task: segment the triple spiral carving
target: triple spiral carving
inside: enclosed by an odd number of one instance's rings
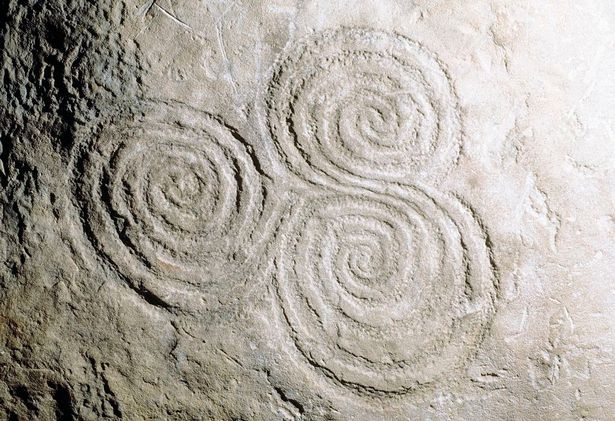
[[[247,279],[257,275],[262,260],[270,260],[264,242],[274,239],[274,284],[283,320],[303,362],[335,383],[359,393],[384,395],[406,393],[439,380],[462,368],[480,344],[495,310],[497,287],[485,231],[471,210],[450,194],[425,187],[453,168],[460,150],[461,124],[457,99],[449,75],[438,59],[423,46],[397,34],[361,29],[342,29],[322,32],[295,44],[275,65],[262,100],[263,127],[286,171],[273,190],[290,188],[293,199],[286,218],[273,218],[267,210],[271,196],[249,142],[217,117],[177,105],[156,103],[132,122],[108,127],[76,149],[72,162],[74,207],[91,248],[140,294],[152,295],[176,308],[198,309],[200,301],[235,294],[241,299]]]

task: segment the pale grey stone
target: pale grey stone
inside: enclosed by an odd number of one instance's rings
[[[613,276],[615,266],[615,15],[608,0],[517,2],[507,0],[343,1],[303,0],[190,2],[165,0],[72,1],[5,0],[0,6],[2,38],[0,132],[1,233],[0,238],[0,413],[5,420],[196,419],[233,420],[612,420],[615,416],[615,332]]]

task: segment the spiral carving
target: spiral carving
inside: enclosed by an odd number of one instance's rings
[[[400,35],[364,29],[342,29],[323,32],[307,39],[291,50],[276,66],[266,96],[266,111],[269,130],[280,155],[294,174],[312,181],[325,177],[340,182],[352,183],[377,180],[407,184],[425,177],[436,177],[446,172],[455,163],[460,147],[460,123],[456,96],[447,74],[437,59],[421,45]]]
[[[152,295],[172,306],[185,306],[187,301],[209,294],[218,301],[242,282],[235,280],[258,253],[258,246],[263,237],[263,182],[257,163],[243,139],[216,117],[177,105],[154,104],[149,106],[144,116],[131,123],[105,127],[95,139],[83,146],[73,162],[75,205],[81,214],[85,231],[94,248],[138,291]]]
[[[479,344],[493,314],[496,285],[484,233],[468,211],[453,198],[413,188],[399,198],[365,191],[349,193],[324,193],[315,197],[299,199],[282,232],[277,262],[276,287],[283,314],[297,349],[308,363],[337,383],[367,394],[402,394],[439,380],[461,368]]]

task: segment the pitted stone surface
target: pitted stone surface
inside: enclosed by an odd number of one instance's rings
[[[615,17],[607,0],[520,3],[507,0],[453,1],[241,1],[191,2],[180,0],[65,1],[47,2],[8,0],[0,5],[3,88],[0,92],[0,257],[0,420],[199,419],[232,420],[381,420],[434,419],[611,420],[615,411],[611,385],[615,379],[615,323],[611,280],[615,265],[615,138],[615,83]]]

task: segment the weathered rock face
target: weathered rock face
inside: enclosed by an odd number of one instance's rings
[[[462,419],[613,419],[615,405],[610,386],[615,380],[615,298],[611,281],[615,267],[615,16],[606,0],[519,3],[510,1],[355,1],[196,2],[161,0],[80,2],[6,1],[0,5],[2,60],[0,179],[1,187],[0,411],[6,420],[191,419],[291,420]]]

